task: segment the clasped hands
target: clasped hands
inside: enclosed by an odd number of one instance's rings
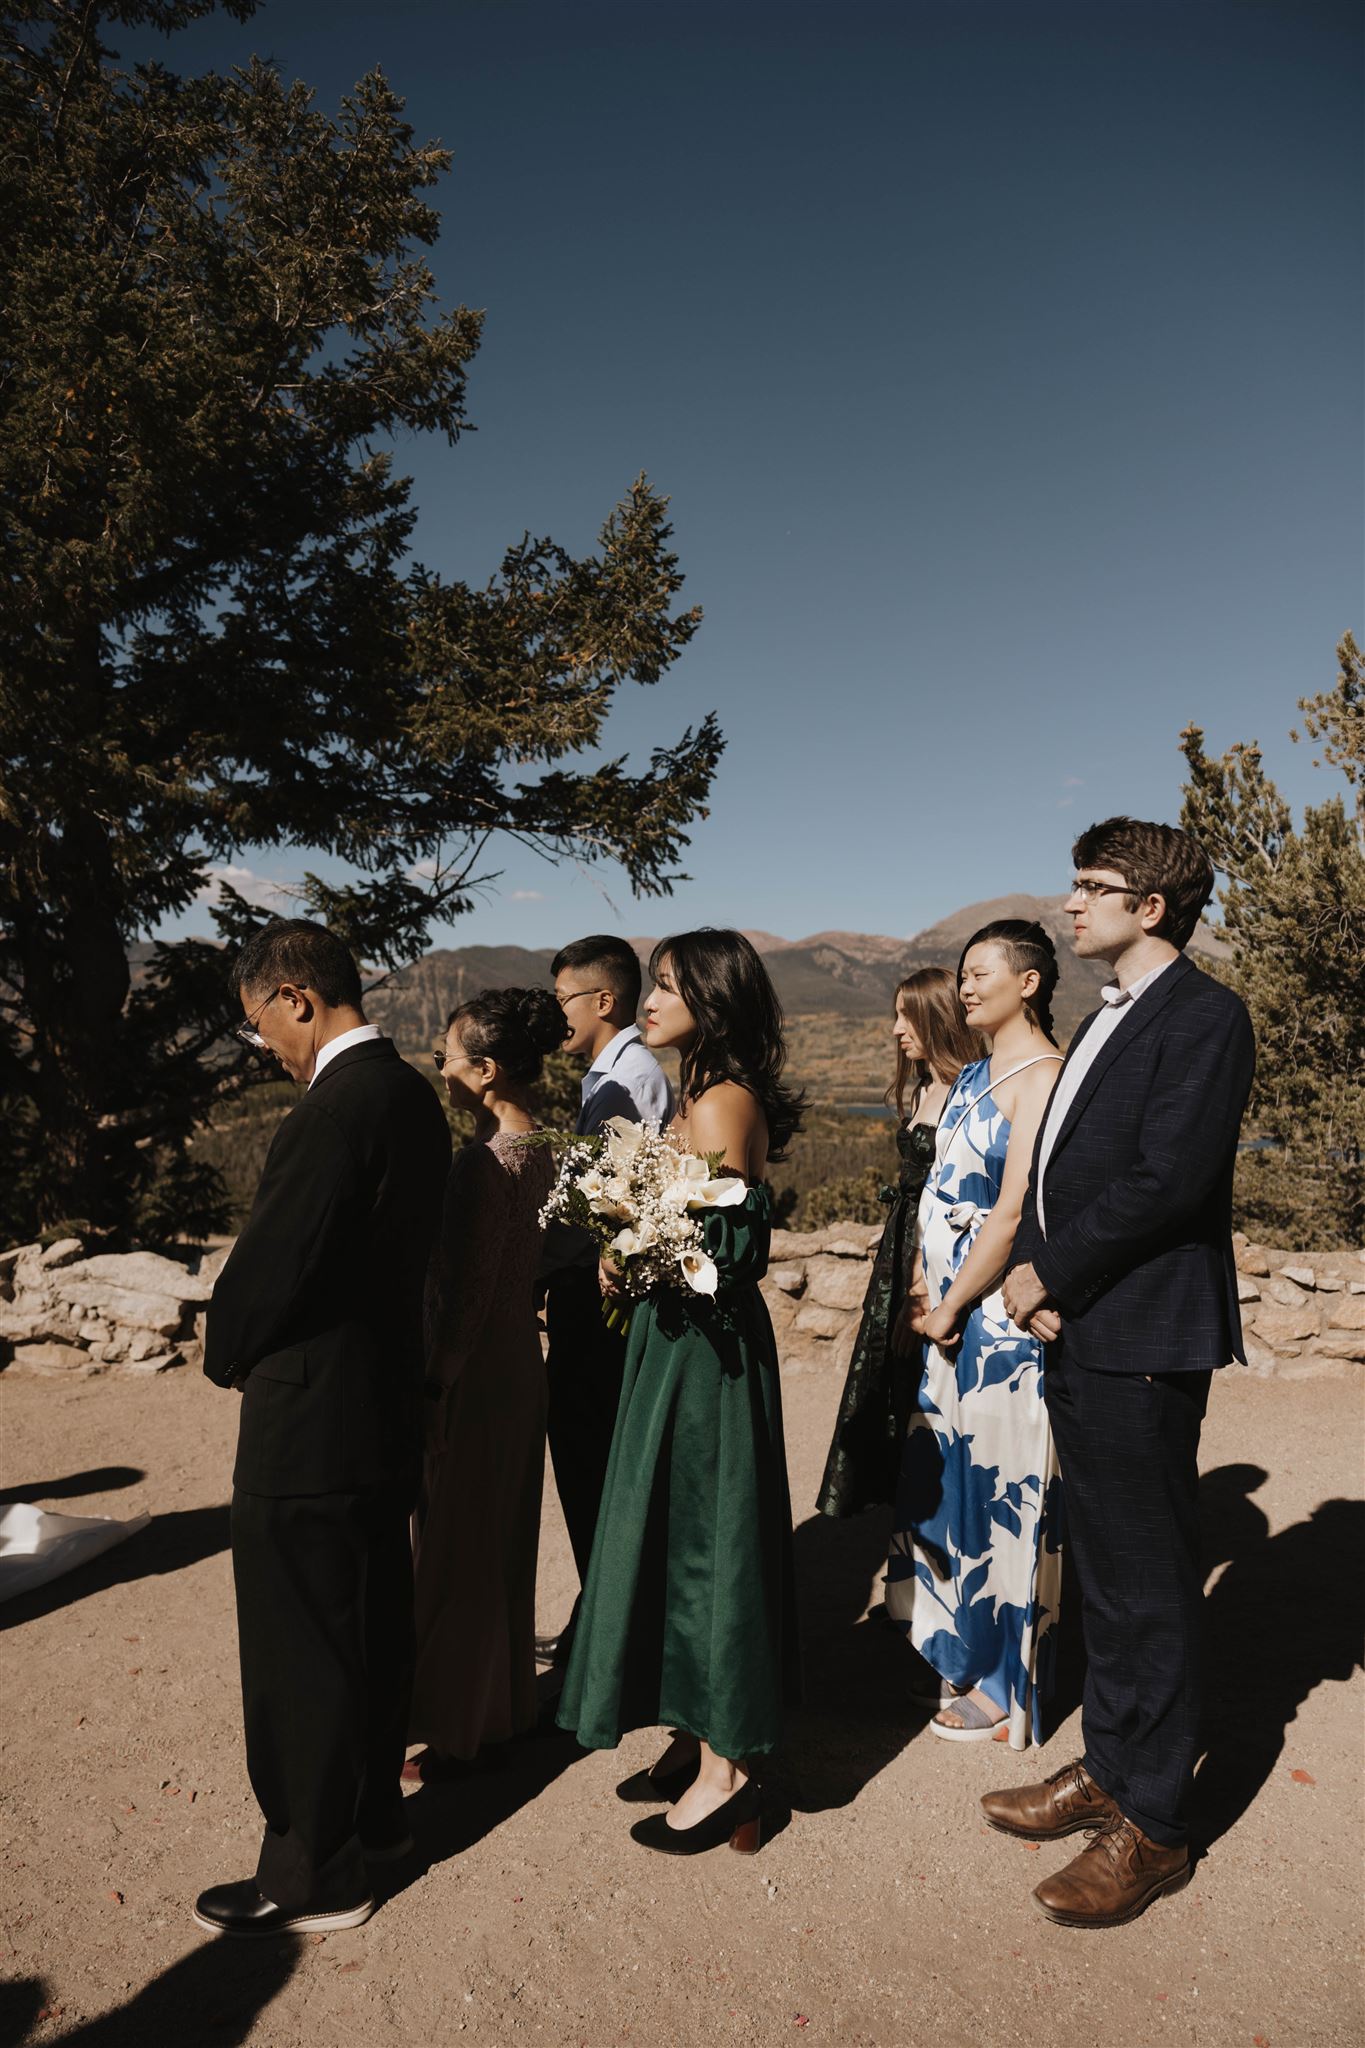
[[[960,1340],[959,1313],[942,1305],[931,1309],[927,1287],[921,1275],[917,1274],[908,1291],[892,1332],[891,1347],[896,1356],[907,1357],[915,1351],[917,1341],[926,1339],[947,1350],[955,1349]]]
[[[927,1286],[919,1275],[908,1292],[892,1334],[892,1349],[898,1356],[906,1356],[913,1350],[916,1339],[928,1340],[947,1352],[956,1349],[961,1337],[962,1313],[943,1304],[930,1308]],[[1040,1342],[1053,1343],[1061,1334],[1060,1312],[1049,1302],[1048,1293],[1030,1264],[1012,1267],[1001,1286],[1005,1308],[1010,1319]]]
[[[1052,1343],[1060,1336],[1061,1320],[1059,1312],[1050,1302],[1047,1291],[1030,1262],[1010,1268],[1002,1284],[1002,1295],[1007,1315],[1016,1325],[1044,1343]]]

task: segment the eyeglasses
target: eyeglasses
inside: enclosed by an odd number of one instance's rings
[[[438,1072],[443,1072],[448,1066],[452,1067],[463,1060],[470,1063],[471,1056],[462,1054],[458,1055],[449,1053],[443,1049],[437,1049],[432,1052],[431,1058]]]
[[[255,1028],[264,1010],[282,991],[282,985],[274,990],[265,1000],[254,1014],[235,1030],[235,1035],[245,1044],[254,1049],[263,1050],[270,1050],[267,1042]]]
[[[607,991],[599,988],[572,991],[568,995],[561,997],[556,994],[555,998],[562,1010],[567,1010],[567,1004],[581,996],[593,996]]]
[[[1086,878],[1077,878],[1072,881],[1071,894],[1079,893],[1091,900],[1103,894],[1110,893],[1130,894],[1140,896],[1141,892],[1128,883],[1107,884]]]

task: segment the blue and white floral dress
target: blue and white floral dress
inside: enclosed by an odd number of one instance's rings
[[[1043,1347],[1009,1320],[998,1289],[974,1306],[953,1357],[926,1343],[924,1378],[904,1446],[887,1577],[887,1609],[925,1659],[952,1686],[975,1686],[1006,1714],[1010,1743],[1016,1750],[1041,1739],[1041,1703],[1050,1693],[1061,1570],[1061,1482],[1042,1391]],[[993,1098],[988,1059],[963,1068],[940,1120],[935,1160],[921,1197],[918,1231],[930,1302],[941,1302],[1001,1191],[1010,1127]]]

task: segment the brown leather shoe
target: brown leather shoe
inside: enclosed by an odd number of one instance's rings
[[[1058,1924],[1083,1928],[1120,1926],[1137,1918],[1159,1896],[1179,1890],[1189,1882],[1192,1872],[1187,1846],[1171,1847],[1155,1842],[1129,1820],[1122,1818],[1097,1830],[1078,1857],[1036,1886],[1033,1896],[1046,1917]]]
[[[1025,1839],[1041,1841],[1058,1839],[1084,1828],[1094,1828],[1122,1818],[1119,1808],[1088,1774],[1079,1759],[1063,1767],[1040,1784],[988,1793],[979,1801],[985,1819],[997,1829]]]

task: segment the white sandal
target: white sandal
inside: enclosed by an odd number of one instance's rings
[[[1002,1713],[996,1718],[989,1718],[983,1708],[967,1694],[946,1703],[939,1711],[949,1710],[961,1717],[963,1725],[955,1727],[946,1724],[936,1715],[928,1724],[931,1732],[945,1740],[957,1742],[976,1742],[992,1740],[1007,1723],[1008,1715]]]

